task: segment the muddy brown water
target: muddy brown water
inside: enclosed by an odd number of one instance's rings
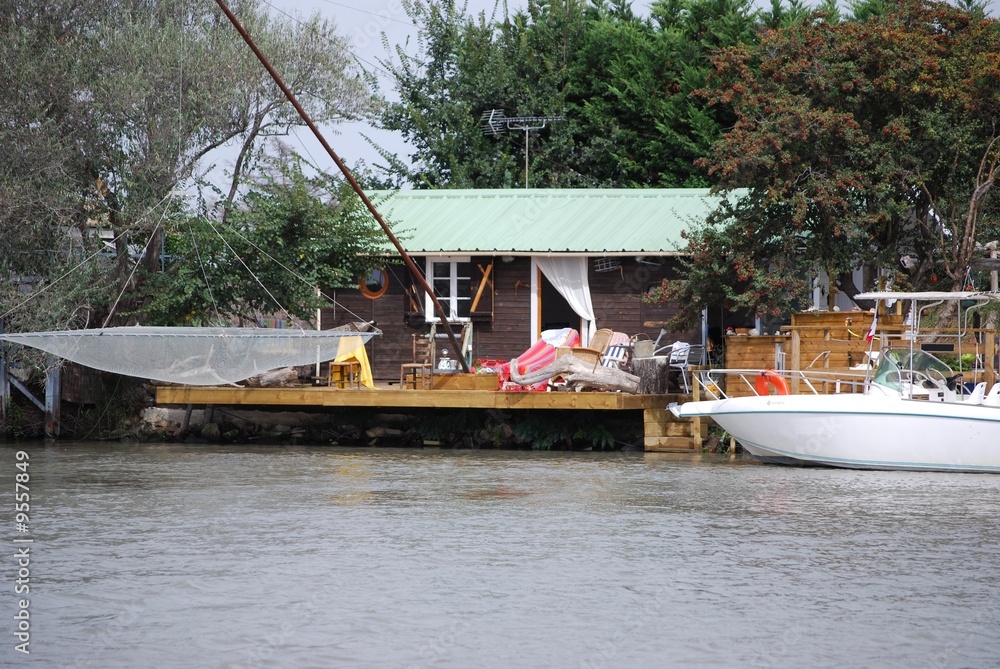
[[[9,546],[2,561],[3,666],[64,667],[1000,667],[1000,476],[781,468],[739,458],[645,454],[221,447],[188,445],[61,443],[56,445],[4,446],[0,455],[9,498],[2,518]],[[30,651],[27,656],[15,650],[15,538],[30,537]],[[13,510],[16,451],[29,453],[31,507],[29,533],[16,533]]]

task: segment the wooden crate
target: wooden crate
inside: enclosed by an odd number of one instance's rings
[[[826,372],[848,372],[853,367],[866,363],[870,346],[865,337],[871,326],[873,315],[869,312],[798,312],[792,315],[791,324],[786,329],[794,334],[762,336],[726,336],[726,367],[733,369],[753,369],[820,370]],[[726,379],[726,392],[731,397],[749,396],[755,393],[739,376]],[[903,328],[901,315],[889,314],[879,317],[879,330],[885,329],[895,333]],[[838,392],[834,383],[827,383],[816,387],[822,393]],[[783,364],[778,358],[780,353],[784,354]],[[848,392],[842,385],[839,392]]]
[[[496,375],[492,374],[464,374],[456,373],[454,374],[435,374],[432,383],[432,389],[437,390],[497,390],[498,386],[498,379]]]
[[[775,335],[753,336],[731,335],[726,337],[725,344],[726,348],[725,357],[726,368],[735,369],[772,369],[780,366],[777,359],[777,351],[783,351],[787,354],[790,335]],[[754,394],[751,388],[746,385],[738,376],[731,376],[726,379],[726,392],[728,396],[733,397],[749,396]]]

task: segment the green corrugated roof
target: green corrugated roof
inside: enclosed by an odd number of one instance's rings
[[[591,255],[637,254],[662,255],[676,254],[684,246],[681,231],[704,219],[719,200],[704,189],[443,189],[374,193],[375,205],[411,254],[504,254],[585,253]]]

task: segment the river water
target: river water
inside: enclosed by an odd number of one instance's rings
[[[643,454],[220,447],[185,445],[62,444],[2,447],[5,532],[0,665],[51,667],[845,667],[1000,667],[1000,476],[897,472],[865,472],[764,466],[745,458]],[[30,538],[30,656],[17,651],[12,617],[22,609],[15,588],[17,539]],[[29,453],[30,523],[25,534],[16,532],[13,503],[18,449]]]

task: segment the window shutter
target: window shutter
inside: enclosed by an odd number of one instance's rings
[[[473,261],[474,266],[473,275],[477,280],[473,286],[474,291],[470,310],[470,320],[478,322],[489,322],[493,320],[494,300],[494,259],[478,258]]]

